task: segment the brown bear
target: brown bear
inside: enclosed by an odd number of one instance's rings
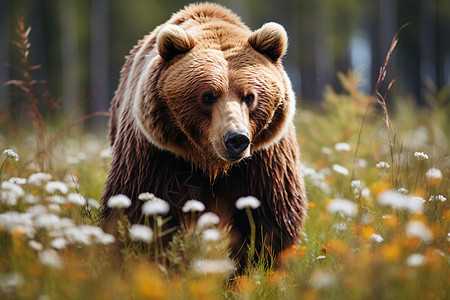
[[[229,10],[215,4],[194,4],[186,7],[145,37],[131,51],[122,69],[120,82],[111,106],[110,135],[113,158],[103,197],[103,228],[111,233],[116,231],[118,212],[105,206],[110,197],[125,193],[133,202],[125,211],[132,223],[141,220],[141,204],[138,195],[144,192],[150,192],[170,203],[172,218],[167,227],[187,228],[190,218],[182,213],[181,208],[188,199],[196,199],[204,203],[207,210],[220,215],[221,225],[230,229],[232,257],[243,262],[246,254],[242,245],[249,242],[250,227],[245,211],[236,209],[235,203],[238,198],[250,195],[261,201],[261,207],[253,211],[257,232],[256,247],[259,254],[264,246],[268,253],[277,253],[283,249],[298,242],[302,225],[306,217],[306,199],[299,161],[299,152],[293,120],[296,104],[292,87],[281,61],[287,47],[287,33],[281,25],[269,22],[253,33]]]

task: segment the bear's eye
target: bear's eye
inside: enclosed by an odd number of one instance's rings
[[[202,101],[204,104],[209,106],[214,104],[216,101],[217,100],[213,93],[209,92],[202,94]]]
[[[250,93],[246,95],[243,99],[243,101],[247,104],[252,104],[255,98],[254,94]]]

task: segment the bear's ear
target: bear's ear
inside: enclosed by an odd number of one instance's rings
[[[275,23],[271,22],[265,24],[259,29],[253,32],[248,39],[249,44],[257,51],[265,55],[270,58],[274,62],[281,58],[285,53],[287,48],[288,40],[287,33],[282,25]]]
[[[171,60],[174,57],[179,54],[182,54],[187,52],[194,47],[195,43],[194,39],[183,29],[179,26],[170,24],[162,28],[158,35],[156,41],[158,54],[162,57],[167,61]]]

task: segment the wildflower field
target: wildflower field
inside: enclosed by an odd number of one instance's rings
[[[147,201],[142,214],[156,216],[153,224],[131,225],[123,213],[119,223],[120,235],[116,238],[99,228],[99,201],[109,166],[110,156],[106,134],[98,136],[84,132],[72,123],[54,118],[49,121],[43,120],[40,105],[31,92],[33,81],[12,82],[26,93],[30,109],[31,126],[21,129],[10,124],[1,127],[0,194],[0,299],[448,299],[450,295],[449,257],[450,227],[449,185],[450,173],[449,139],[450,125],[450,89],[436,90],[430,82],[426,106],[418,107],[413,100],[366,95],[358,90],[360,79],[356,73],[340,74],[342,91],[338,93],[330,88],[325,91],[322,106],[313,108],[299,107],[296,122],[302,155],[303,172],[309,201],[308,218],[303,229],[301,243],[283,251],[279,256],[280,266],[275,268],[262,259],[246,268],[242,274],[233,277],[234,263],[227,256],[227,233],[216,228],[217,216],[207,212],[200,202],[192,201],[184,207],[185,214],[190,214],[198,226],[190,232],[176,231],[172,242],[163,248],[160,240],[167,233],[160,230],[168,211],[163,199],[157,199],[150,193],[141,194],[141,201]],[[258,199],[240,198],[237,207],[247,210],[251,222],[252,209],[258,209]],[[126,196],[110,198],[109,205],[120,211],[130,203]],[[119,256],[116,247],[117,243],[121,245]]]

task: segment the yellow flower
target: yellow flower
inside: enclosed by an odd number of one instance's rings
[[[299,257],[303,257],[306,250],[307,249],[306,246],[302,246],[298,251],[297,254]]]
[[[338,239],[334,239],[327,242],[327,251],[332,254],[341,257],[347,257],[351,254],[351,250],[347,243],[345,241]]]
[[[168,295],[169,290],[166,283],[157,272],[152,272],[148,265],[145,267],[139,267],[136,271],[135,279],[136,281],[136,289],[139,295],[153,299],[166,299]]]
[[[368,240],[375,232],[375,231],[372,226],[364,226],[364,228],[362,230],[361,235],[364,239]]]
[[[377,196],[384,191],[392,188],[392,186],[390,182],[381,180],[376,182],[371,186],[371,190],[375,196]]]
[[[401,253],[401,250],[399,246],[395,244],[385,244],[387,245],[383,245],[383,246],[381,249],[382,254],[385,260],[391,262],[396,260],[400,257]]]
[[[204,277],[200,279],[190,282],[189,287],[190,294],[196,299],[218,299],[217,295],[215,295],[216,286],[216,282],[213,280],[214,276],[212,277]]]
[[[303,245],[300,249],[296,248],[298,247],[294,245],[285,249],[281,252],[280,257],[282,264],[286,263],[288,261],[297,256],[301,257],[303,256],[306,249],[305,245],[304,247]]]

